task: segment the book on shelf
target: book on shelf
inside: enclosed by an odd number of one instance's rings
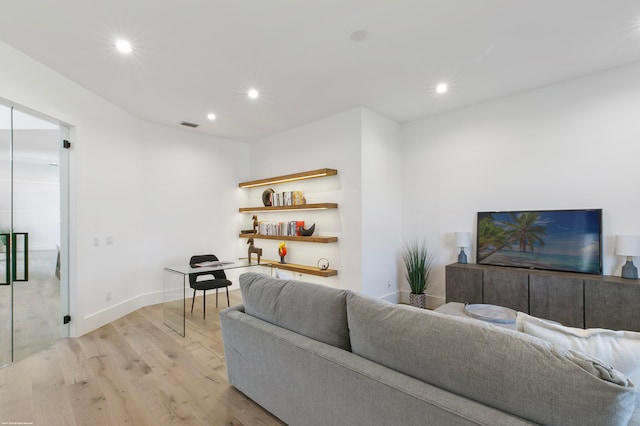
[[[301,205],[305,204],[305,199],[302,191],[288,191],[277,193],[275,192],[270,194],[271,206],[278,207],[284,206]]]
[[[293,205],[301,205],[305,204],[305,199],[303,194],[302,191],[293,191],[293,195],[292,202]]]
[[[298,230],[300,226],[304,226],[304,221],[296,221],[280,222],[276,223],[261,221],[258,225],[258,234],[267,236],[300,236],[299,230]]]

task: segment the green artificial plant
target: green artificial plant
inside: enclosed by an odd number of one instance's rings
[[[434,258],[433,253],[429,251],[426,241],[414,241],[409,243],[405,243],[403,250],[402,255],[406,270],[406,278],[413,294],[421,294],[425,292],[430,283],[430,275]]]

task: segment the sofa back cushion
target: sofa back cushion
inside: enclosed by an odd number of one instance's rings
[[[541,424],[583,425],[587,424],[610,425],[627,424],[635,406],[634,387],[626,377],[611,367],[589,357],[513,330],[505,330],[478,320],[455,317],[399,305],[393,305],[355,294],[347,296],[347,309],[352,352],[393,369],[460,395]]]
[[[275,279],[263,274],[251,273],[245,273],[239,277],[245,313],[273,324],[305,336],[342,349],[350,350],[350,341],[346,313],[346,291],[300,281]]]

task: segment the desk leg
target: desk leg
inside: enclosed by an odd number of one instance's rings
[[[186,311],[185,300],[185,285],[186,275],[172,270],[164,269],[163,272],[163,319],[164,323],[180,335],[184,337],[186,333],[185,315]]]

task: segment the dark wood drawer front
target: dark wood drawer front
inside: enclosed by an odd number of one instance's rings
[[[483,279],[483,273],[482,269],[478,269],[458,266],[454,264],[446,266],[446,302],[477,303],[482,303]]]
[[[529,313],[528,298],[528,273],[518,270],[484,270],[483,303],[507,307],[519,311]]]
[[[555,321],[567,326],[573,327],[584,328],[584,315],[583,278],[556,276],[547,274],[541,275],[531,274],[529,277],[529,299],[530,315]]]
[[[605,328],[619,330],[640,331],[640,283],[636,280],[626,280],[622,278],[613,278],[609,280],[601,278],[598,279],[585,279],[585,328]]]

